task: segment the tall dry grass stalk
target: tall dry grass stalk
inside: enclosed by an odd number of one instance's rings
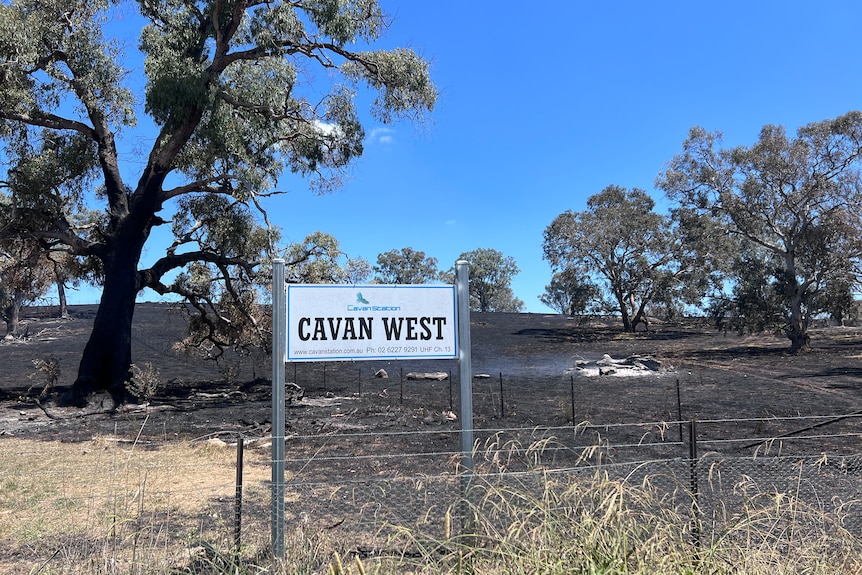
[[[641,575],[666,574],[693,575],[826,575],[862,573],[862,546],[857,538],[842,527],[841,508],[830,514],[802,502],[792,493],[740,493],[740,502],[732,511],[725,508],[703,521],[693,521],[691,497],[681,488],[673,494],[655,488],[651,477],[633,483],[632,477],[613,478],[600,470],[588,475],[573,470],[560,472],[541,469],[541,450],[554,442],[548,439],[527,447],[490,442],[480,458],[502,468],[535,467],[519,473],[488,473],[475,477],[476,488],[469,510],[475,523],[475,532],[437,540],[412,530],[399,529],[395,545],[412,551],[395,558],[382,558],[373,564],[382,573],[440,574],[444,573]],[[706,522],[710,529],[698,533]],[[585,461],[594,454],[584,453]],[[447,522],[448,513],[439,520]]]

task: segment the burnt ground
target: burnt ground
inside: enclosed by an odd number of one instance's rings
[[[477,430],[568,426],[585,420],[597,426],[621,423],[708,420],[700,428],[704,437],[759,436],[798,432],[807,422],[775,420],[782,417],[844,415],[862,410],[862,327],[829,327],[812,331],[812,352],[796,356],[787,355],[788,340],[775,335],[741,336],[717,332],[704,325],[653,325],[650,333],[622,334],[616,324],[582,323],[558,315],[477,313],[471,316],[473,373],[489,376],[473,381],[474,422]],[[186,319],[179,305],[139,304],[133,330],[133,356],[137,366],[153,365],[163,386],[148,403],[106,412],[97,405],[83,410],[53,406],[50,395],[37,402],[46,380],[32,361],[52,357],[59,361],[58,390],[71,384],[95,313],[95,306],[73,306],[71,319],[57,319],[44,309],[31,309],[24,319],[25,339],[0,342],[0,442],[3,436],[30,437],[75,442],[110,435],[166,440],[232,436],[265,437],[271,428],[271,360],[267,357],[235,357],[217,364],[179,353],[173,347],[183,334]],[[305,397],[287,407],[288,435],[299,438],[337,433],[378,434],[390,431],[429,430],[419,449],[449,451],[460,422],[448,412],[458,413],[458,366],[456,361],[355,362],[287,364],[285,378],[303,387]],[[606,354],[616,358],[645,354],[661,362],[661,370],[633,377],[586,377],[575,366],[577,361],[594,361]],[[835,435],[858,432],[858,420],[849,417],[816,428]],[[443,372],[452,378],[439,381],[407,379],[408,373]],[[403,447],[393,438],[386,447],[389,453],[412,449],[417,438],[405,435]],[[858,438],[850,445],[837,438],[828,448],[859,454]],[[738,445],[724,448],[740,454],[751,446]],[[374,377],[379,369],[387,371],[388,378]],[[710,424],[709,420],[733,420]]]

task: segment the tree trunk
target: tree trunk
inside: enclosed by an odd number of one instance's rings
[[[802,309],[803,290],[800,286],[796,286],[791,295],[789,303],[790,312],[789,323],[785,333],[791,342],[790,353],[795,354],[810,350],[810,337],[808,333],[808,321]]]
[[[787,335],[791,342],[790,354],[804,353],[810,349],[810,337],[806,330],[800,330],[792,327],[787,330]]]
[[[11,338],[19,336],[20,311],[24,303],[24,298],[22,294],[15,292],[10,299],[8,307],[4,310],[3,315],[5,317],[7,329],[6,330],[5,338]]]
[[[630,298],[632,309],[634,317],[631,323],[632,327],[631,332],[634,333],[637,331],[637,326],[643,323],[647,332],[649,331],[649,322],[645,312],[646,303],[649,299],[645,297],[638,306],[636,303],[633,294]]]
[[[94,392],[105,391],[110,393],[116,404],[120,404],[127,399],[126,384],[130,376],[131,356],[131,329],[138,287],[137,264],[140,250],[133,247],[117,251],[104,261],[104,283],[102,295],[91,334],[83,353],[78,372],[78,376],[67,399],[79,406],[86,404],[86,397]]]
[[[629,333],[633,332],[633,327],[631,318],[625,305],[623,303],[620,307],[622,321],[625,333]]]
[[[55,275],[57,286],[59,305],[59,317],[65,319],[69,317],[67,305],[67,301],[64,282],[66,278],[63,273],[61,273],[60,267],[55,261],[54,266]]]

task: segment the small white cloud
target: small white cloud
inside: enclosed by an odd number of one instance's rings
[[[395,142],[393,136],[396,130],[386,127],[375,127],[370,131],[369,138],[371,141],[383,144],[391,144]]]
[[[452,219],[453,220],[448,220],[444,223],[447,225],[454,225],[456,222],[456,220]]]

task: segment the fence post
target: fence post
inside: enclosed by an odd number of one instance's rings
[[[500,393],[501,419],[505,418],[504,399],[504,395],[503,376],[501,371],[499,374],[500,389]]]
[[[690,485],[692,497],[692,518],[691,516],[692,541],[696,548],[700,549],[700,537],[701,533],[699,497],[698,474],[697,432],[696,420],[691,419],[688,426],[689,432],[689,455],[690,477]]]
[[[241,550],[241,537],[242,515],[243,481],[244,455],[244,438],[239,434],[237,444],[236,476],[235,497],[234,537],[235,550],[238,555]]]
[[[575,408],[575,394],[574,377],[570,375],[571,399],[571,403],[572,423],[573,427],[576,427]]]
[[[679,438],[680,443],[683,443],[683,426],[681,406],[681,401],[680,382],[679,378],[676,378],[677,407],[677,411],[679,426]]]

